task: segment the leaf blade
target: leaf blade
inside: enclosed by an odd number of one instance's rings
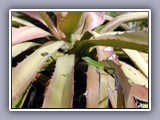
[[[147,19],[148,17],[148,12],[136,12],[134,13],[130,13],[121,15],[113,19],[108,23],[104,26],[104,27],[100,32],[100,33],[104,33],[107,32],[112,31],[116,28],[121,24],[125,22],[136,20]]]
[[[61,38],[54,23],[52,21],[48,14],[45,12],[40,12],[38,13],[43,20],[44,20],[48,27],[50,31],[56,38],[61,39]]]
[[[133,49],[137,50],[146,51],[148,50],[148,33],[144,32],[126,32],[126,33],[115,35],[106,35],[99,37],[94,38],[90,40],[85,40],[77,42],[76,46],[73,49],[72,48],[70,52],[81,53],[83,52],[90,47],[95,46],[109,46],[123,48]],[[82,49],[83,47],[83,51]],[[137,37],[134,37],[135,36]]]
[[[46,26],[48,25],[45,23],[45,22],[38,13],[39,12],[32,12],[34,11],[30,12],[26,11],[28,12],[21,12],[23,13],[36,20],[37,20]]]
[[[46,93],[45,96],[42,108],[70,108],[72,107],[73,91],[73,75],[74,59],[74,55],[64,55],[66,56],[59,57],[56,62],[56,66],[55,71],[53,75],[50,83]]]
[[[59,41],[57,42],[48,42],[42,46],[29,56],[20,63],[14,68],[12,68],[12,102],[13,102],[18,98],[31,82],[32,80],[36,75],[36,74],[40,69],[49,57],[63,45],[64,43],[63,41]],[[47,56],[43,56],[40,54],[44,52],[47,52],[48,54]]]
[[[136,69],[126,63],[121,61],[120,63],[122,64],[121,67],[121,68],[125,74],[127,78],[129,78],[134,84],[145,85],[147,88],[148,84],[148,79]]]
[[[61,22],[59,28],[60,26],[60,28],[65,34],[69,39],[71,36],[71,34],[75,32],[79,24],[81,16],[82,16],[83,12],[69,12]]]
[[[15,22],[26,26],[35,26],[35,25],[27,21],[17,17],[12,16],[12,27],[14,22],[15,24]]]
[[[86,107],[89,108],[98,108],[99,106],[99,89],[100,91],[99,84],[99,76],[97,72],[96,71],[96,67],[89,65],[87,73],[87,102]]]
[[[138,66],[138,68],[142,71],[144,75],[148,78],[148,62],[143,58],[139,52],[135,50],[123,49],[122,49],[129,57],[133,62],[134,63]]]
[[[27,27],[22,27],[15,29],[12,30],[12,44],[16,44],[22,42],[34,39],[43,37],[50,36],[51,34],[37,27],[25,26]]]
[[[36,46],[41,45],[33,42],[23,42],[25,43],[20,43],[12,46],[12,57],[16,57],[18,55],[22,52],[34,46]]]

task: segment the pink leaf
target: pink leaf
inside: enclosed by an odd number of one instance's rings
[[[144,86],[136,84],[134,84],[133,86],[132,84],[131,91],[132,95],[136,98],[143,101],[148,102],[148,88],[147,88]]]
[[[130,89],[130,91],[127,101],[126,107],[129,108],[137,108],[135,101],[135,98],[140,100],[143,101],[148,102],[148,88],[147,88],[144,86],[136,84],[133,84]]]
[[[45,25],[46,27],[47,25],[43,19],[41,17],[38,12],[21,12],[29,16],[34,19],[39,21]]]
[[[90,65],[89,65],[87,73],[87,99],[86,103],[87,101],[86,106],[88,108],[98,108],[99,102],[99,77],[97,71],[96,73],[96,68]]]
[[[50,36],[50,33],[47,32],[37,27],[33,27],[29,26],[31,27],[21,27],[17,29],[12,30],[12,44],[16,44],[21,42],[30,40],[43,37]]]
[[[85,25],[83,31],[83,32],[88,31],[89,31],[102,24],[103,24],[103,23],[105,20],[105,15],[104,17],[105,13],[106,12],[86,12],[85,15],[86,15],[85,20]]]

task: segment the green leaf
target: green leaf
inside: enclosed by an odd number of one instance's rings
[[[32,81],[34,77],[35,77],[37,73],[48,59],[51,55],[61,47],[64,43],[63,41],[59,41],[57,42],[48,42],[42,46],[29,56],[20,63],[14,68],[12,68],[12,102],[14,102],[24,91]]]
[[[41,45],[33,42],[25,42],[23,43],[16,44],[12,46],[12,57],[15,57],[24,51],[34,46],[36,46]]]
[[[57,59],[56,64],[55,71],[51,79],[51,81],[46,91],[42,108],[70,108],[72,107],[73,93],[73,75],[75,60],[75,56],[73,55],[67,55],[67,54],[64,56],[62,56]]]
[[[122,23],[132,21],[144,19],[147,19],[148,17],[148,12],[137,12],[133,13],[129,13],[121,15],[113,19],[104,26],[104,27],[100,32],[100,33],[104,33],[107,32],[112,31],[122,24]]]
[[[93,35],[91,33],[87,31],[87,32],[84,33],[80,40],[82,40],[91,39],[89,38]]]
[[[148,49],[148,33],[146,32],[126,32],[126,33],[114,35],[105,35],[95,38],[94,38],[90,40],[85,40],[77,42],[77,43],[74,48],[69,51],[69,53],[74,53],[79,54],[77,55],[83,54],[84,51],[93,46],[109,46],[123,48],[133,49],[143,51],[147,51]]]
[[[60,28],[65,34],[69,39],[71,37],[71,33],[72,35],[76,30],[79,24],[81,16],[82,16],[83,12],[69,12],[61,22],[60,24]]]

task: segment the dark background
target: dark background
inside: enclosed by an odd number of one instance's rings
[[[83,119],[90,119],[94,120],[101,119],[123,120],[121,119],[137,120],[141,119],[146,120],[155,119],[160,116],[159,114],[160,106],[160,97],[159,93],[160,89],[160,79],[159,81],[160,74],[159,70],[160,64],[158,63],[160,60],[159,52],[160,50],[160,36],[159,31],[160,23],[159,25],[160,19],[159,10],[160,1],[158,0],[118,0],[96,0],[98,1],[90,0],[54,0],[41,0],[43,1],[37,0],[15,0],[9,1],[5,0],[1,0],[0,9],[0,46],[0,53],[1,51],[0,58],[0,96],[0,114],[1,118],[0,119],[5,120],[5,119],[10,120],[10,119],[15,120],[21,120],[19,119],[27,120],[34,119],[38,120],[51,119],[74,119],[78,120]],[[72,9],[70,8],[81,9],[87,8],[98,9],[96,8],[103,9],[151,9],[152,15],[152,31],[151,29],[152,37],[152,41],[151,39],[152,47],[152,55],[151,53],[152,61],[152,71],[151,69],[152,77],[152,107],[150,112],[10,112],[9,109],[9,52],[9,9],[24,9],[22,8],[45,9],[58,9],[65,8]]]

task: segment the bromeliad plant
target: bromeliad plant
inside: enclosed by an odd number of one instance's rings
[[[147,22],[148,16],[148,12],[137,12],[121,14],[114,17],[110,16],[112,12],[12,12],[12,78],[11,82],[12,94],[12,108],[142,108],[148,107],[148,35],[147,26],[141,26],[142,30],[134,30],[131,25],[137,21]]]

